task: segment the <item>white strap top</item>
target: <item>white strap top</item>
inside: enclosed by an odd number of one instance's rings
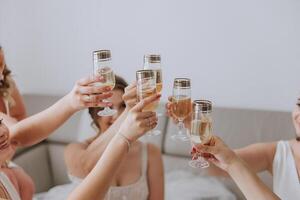
[[[21,200],[20,196],[19,195],[14,186],[4,172],[0,172],[0,180],[3,185],[8,193],[11,199],[14,200]]]
[[[138,181],[132,184],[124,186],[111,186],[108,191],[106,195],[105,200],[136,200],[134,199],[143,200],[147,200],[149,195],[149,191],[148,186],[147,177],[148,151],[147,144],[143,143],[142,144],[141,158],[142,164],[142,172],[141,176]],[[69,174],[69,177],[72,182],[78,183],[82,181],[82,180]]]
[[[273,190],[281,199],[285,200],[289,200],[300,199],[300,185],[299,178],[296,167],[295,162],[291,148],[288,141],[279,141],[277,144],[276,151],[273,162]]]

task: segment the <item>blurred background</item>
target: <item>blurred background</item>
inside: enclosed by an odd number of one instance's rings
[[[12,70],[21,92],[25,94],[53,94],[62,95],[69,91],[77,79],[92,72],[92,51],[99,49],[111,49],[112,53],[115,72],[130,81],[135,80],[135,71],[142,68],[144,53],[161,53],[163,61],[164,99],[172,92],[172,82],[175,77],[188,77],[192,79],[193,98],[207,98],[212,100],[217,106],[291,111],[300,92],[300,0],[228,0],[224,1],[210,0],[128,0],[124,1],[116,0],[53,0],[49,1],[41,0],[0,0],[0,42],[4,49],[8,65]]]

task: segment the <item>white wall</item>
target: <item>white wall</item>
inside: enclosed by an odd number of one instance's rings
[[[115,71],[131,81],[135,78],[135,71],[141,67],[143,54],[151,52],[159,52],[163,55],[164,73],[164,96],[171,94],[172,79],[178,76],[186,76],[192,78],[194,98],[211,98],[218,106],[258,108],[278,110],[291,110],[300,91],[300,0],[294,0],[180,0],[80,0],[0,0],[0,42],[5,48],[7,60],[13,71],[20,88],[25,93],[56,93],[63,94],[70,90],[75,80],[92,71],[91,51],[101,48],[112,48]]]

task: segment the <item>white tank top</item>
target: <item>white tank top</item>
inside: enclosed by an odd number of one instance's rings
[[[141,149],[141,156],[142,172],[140,177],[138,181],[132,184],[123,186],[111,186],[108,191],[105,197],[105,200],[147,200],[149,195],[149,192],[147,178],[147,173],[148,155],[148,151],[147,144],[143,143],[142,142]],[[69,173],[69,177],[72,182],[78,184],[83,180],[79,178],[71,175]]]
[[[274,193],[284,200],[293,200],[300,199],[300,183],[299,178],[296,167],[295,162],[291,148],[288,141],[279,141],[277,144],[276,151],[273,162],[273,189]]]
[[[4,172],[0,172],[0,180],[9,196],[11,200],[21,200],[21,199],[18,192],[17,191],[14,186]]]

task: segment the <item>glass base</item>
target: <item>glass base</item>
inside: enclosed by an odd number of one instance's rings
[[[157,136],[161,134],[162,132],[159,130],[151,130],[153,131],[149,131],[147,134],[147,136],[151,136],[149,137],[153,136]]]
[[[189,141],[190,139],[187,135],[183,134],[175,134],[171,136],[171,139],[177,141]]]
[[[210,166],[209,163],[202,158],[203,159],[199,158],[201,159],[193,160],[189,161],[189,165],[194,168],[202,168],[202,169],[206,168]]]
[[[112,116],[116,114],[118,112],[116,110],[108,108],[103,109],[105,110],[100,111],[97,113],[98,115],[103,117]]]

